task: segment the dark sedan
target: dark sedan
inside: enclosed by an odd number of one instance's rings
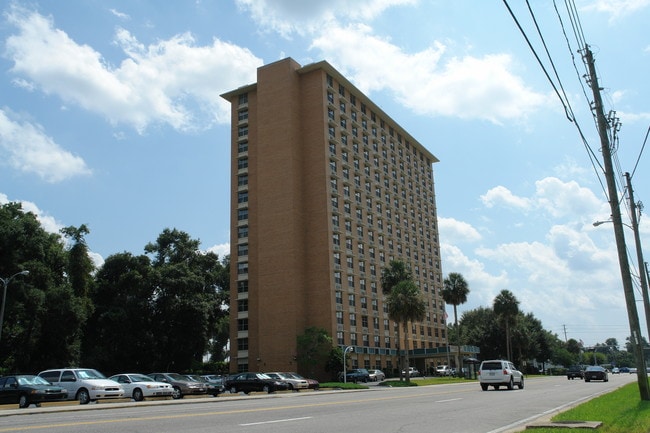
[[[608,373],[606,369],[602,367],[598,366],[589,366],[584,372],[584,379],[586,383],[592,380],[601,380],[607,383],[608,379]]]
[[[263,373],[255,372],[245,372],[234,375],[228,378],[226,382],[226,389],[233,393],[243,392],[248,395],[251,392],[263,392],[270,393],[288,389],[288,384],[283,381],[274,379]]]
[[[11,376],[0,377],[0,404],[10,404],[17,403],[20,408],[26,408],[33,404],[39,405],[43,402],[58,401],[66,400],[68,397],[68,391],[64,388],[53,385],[44,379],[40,377],[32,375],[13,375]]]

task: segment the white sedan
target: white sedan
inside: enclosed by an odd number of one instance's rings
[[[298,391],[301,389],[306,389],[310,386],[306,379],[299,379],[287,373],[281,372],[272,372],[268,373],[264,373],[274,379],[282,381],[288,383],[288,389]]]
[[[173,393],[173,389],[171,385],[163,382],[156,382],[150,377],[143,374],[131,373],[127,373],[123,374],[118,374],[110,377],[110,379],[119,383],[124,389],[125,398],[129,396],[136,401],[140,401],[150,397],[171,397]]]

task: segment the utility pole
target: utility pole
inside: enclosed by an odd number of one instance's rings
[[[637,378],[641,401],[650,401],[650,390],[643,352],[641,335],[638,315],[627,254],[617,190],[612,161],[610,144],[608,134],[608,124],[603,111],[603,105],[596,73],[593,56],[589,46],[585,46],[584,53],[584,58],[589,71],[588,83],[591,88],[594,98],[592,109],[596,117],[601,145],[605,170],[605,176],[608,189],[608,196],[611,212],[622,280],[631,334],[630,340],[634,351],[637,367]]]
[[[645,266],[640,238],[637,216],[637,209],[638,207],[634,200],[630,174],[627,171],[625,174],[629,196],[629,201],[632,224],[632,228],[634,233],[636,247],[642,294],[644,308],[649,341],[650,341],[650,302],[648,294],[648,282],[647,282]]]

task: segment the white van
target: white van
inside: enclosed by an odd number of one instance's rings
[[[77,400],[82,404],[87,404],[92,401],[96,401],[100,399],[115,399],[124,397],[124,391],[120,384],[112,380],[107,379],[104,375],[93,369],[79,368],[69,368],[65,369],[53,369],[40,372],[38,375],[52,384],[60,386],[68,390],[68,396],[70,400]]]
[[[509,390],[513,390],[515,383],[519,389],[524,389],[524,378],[523,373],[516,369],[516,368],[512,362],[505,360],[488,360],[482,362],[479,369],[479,379],[480,385],[483,391],[487,390],[489,386],[493,386],[495,390],[498,390],[501,385],[506,386]]]

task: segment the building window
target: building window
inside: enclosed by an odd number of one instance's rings
[[[247,331],[248,329],[248,319],[246,318],[242,318],[244,319],[237,319],[238,332],[239,331]]]
[[[350,312],[349,317],[350,326],[356,326],[356,315],[355,313],[351,313]]]
[[[244,153],[248,151],[248,141],[243,141],[238,143],[238,153]]]
[[[248,338],[238,338],[237,341],[237,347],[238,351],[247,351],[249,347],[248,344]]]
[[[341,273],[337,271],[338,272],[334,272],[334,278],[335,284],[341,285]]]
[[[238,227],[238,237],[239,239],[248,237],[248,226],[242,226]]]
[[[348,305],[351,307],[355,307],[356,302],[355,299],[355,295],[353,294],[349,294],[348,297]]]
[[[238,175],[238,186],[244,186],[248,185],[248,175],[246,174],[240,174],[242,175]]]
[[[248,244],[246,243],[242,244],[240,244],[237,246],[238,250],[238,256],[247,256],[248,254]]]
[[[342,292],[338,291],[337,290],[335,294],[336,304],[342,305],[343,304],[342,297]]]
[[[242,111],[238,111],[238,121],[246,121],[248,118],[248,110],[240,110]]]
[[[248,291],[248,280],[237,281],[237,287],[238,293],[247,293]]]
[[[248,274],[248,262],[239,262],[241,263],[237,263],[237,271],[238,275]]]
[[[248,191],[242,191],[238,192],[238,203],[244,203],[248,202]]]
[[[237,301],[237,311],[240,312],[247,312],[248,310],[248,299],[240,299],[238,300]]]
[[[242,209],[238,209],[238,221],[243,221],[248,219],[248,209],[246,208]]]
[[[248,95],[247,93],[243,93],[238,96],[238,101],[239,105],[243,105],[248,103]]]
[[[248,125],[242,125],[238,127],[238,136],[239,138],[246,137],[248,134]]]
[[[248,168],[248,158],[242,158],[238,159],[238,168],[239,170]]]
[[[337,324],[342,325],[343,325],[343,312],[341,311],[337,311],[336,314],[336,318]]]

